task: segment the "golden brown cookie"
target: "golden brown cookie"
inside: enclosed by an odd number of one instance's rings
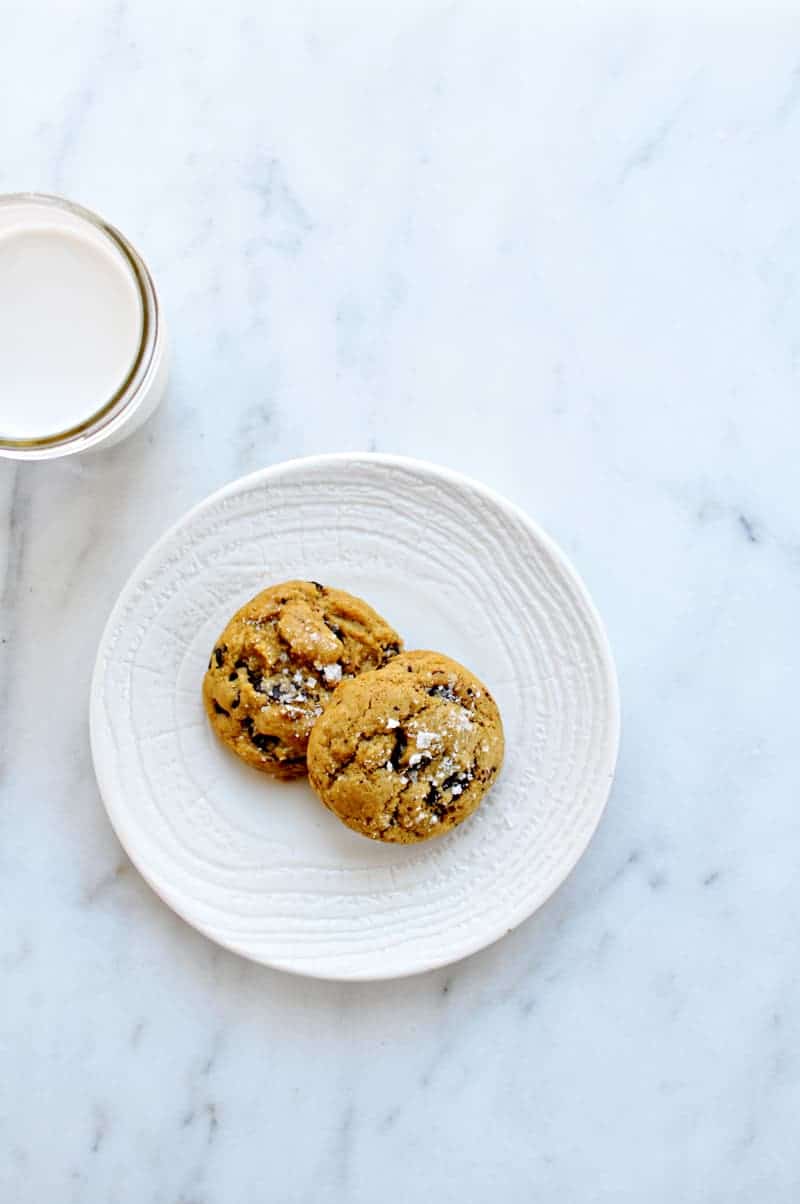
[[[264,589],[233,616],[215,644],[203,684],[204,703],[211,723],[218,736],[240,757],[254,767],[281,778],[301,777],[306,771],[306,747],[312,726],[341,680],[386,664],[402,647],[399,635],[369,606],[356,596],[312,582],[291,581]]]
[[[447,832],[472,814],[495,779],[503,760],[504,740],[499,710],[486,688],[468,669],[440,653],[421,651],[398,655],[384,668],[342,683],[313,729],[308,747],[309,780],[325,805],[349,827],[371,838],[389,842],[413,843]]]

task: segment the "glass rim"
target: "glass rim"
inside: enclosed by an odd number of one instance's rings
[[[119,427],[135,408],[144,395],[144,386],[152,375],[161,335],[161,323],[157,293],[148,268],[134,247],[118,229],[88,208],[58,195],[32,191],[0,194],[0,206],[29,203],[62,210],[90,224],[120,252],[134,282],[142,307],[142,327],[136,354],[127,375],[110,398],[80,423],[59,432],[34,438],[13,438],[0,433],[0,455],[9,455],[18,459],[41,459],[54,457],[93,446]]]

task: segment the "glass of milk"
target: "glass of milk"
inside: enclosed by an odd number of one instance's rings
[[[155,287],[144,261],[123,235],[92,212],[61,198],[33,193],[0,195],[0,457],[23,459],[54,458],[112,444],[131,433],[155,410],[165,391],[167,371],[165,331]]]

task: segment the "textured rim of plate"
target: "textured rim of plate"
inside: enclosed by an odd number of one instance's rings
[[[189,509],[164,532],[137,564],[121,591],[105,625],[95,661],[90,690],[90,742],[96,778],[104,806],[112,826],[127,855],[156,895],[181,919],[212,942],[254,962],[300,976],[330,981],[383,981],[420,974],[455,963],[495,943],[540,909],[568,878],[586,850],[604,813],[615,774],[620,738],[620,703],[617,673],[605,627],[584,582],[562,549],[525,511],[488,486],[450,468],[416,458],[383,453],[361,452],[337,452],[290,459],[247,474],[216,490]],[[433,958],[403,971],[367,971],[337,975],[274,959],[262,958],[219,937],[165,895],[135,852],[135,840],[127,840],[125,800],[115,798],[105,771],[98,733],[103,721],[100,708],[101,680],[106,644],[139,581],[159,559],[163,547],[198,514],[226,497],[292,472],[333,462],[369,462],[429,475],[475,493],[526,526],[563,572],[577,594],[594,631],[607,686],[609,736],[604,767],[605,790],[598,790],[592,818],[583,841],[575,846],[561,878],[551,884],[549,890],[531,906],[527,901],[507,915],[492,933],[481,932],[476,939],[463,941],[445,956]]]

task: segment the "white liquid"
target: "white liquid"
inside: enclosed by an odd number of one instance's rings
[[[48,213],[46,222],[26,223],[21,213],[10,228],[0,228],[0,439],[39,439],[64,432],[84,423],[112,399],[128,377],[140,347],[143,322],[142,302],[130,265],[111,240],[88,224],[72,221],[70,229]]]

